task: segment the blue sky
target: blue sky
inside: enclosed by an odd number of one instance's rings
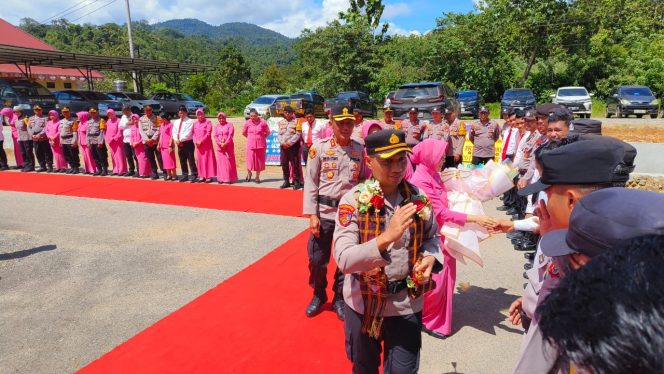
[[[297,37],[304,28],[316,28],[336,18],[338,12],[348,8],[349,0],[192,0],[129,0],[133,20],[146,20],[151,23],[179,18],[196,18],[213,25],[231,22],[249,22],[281,33],[290,37]],[[31,17],[41,22],[46,21],[52,16],[63,17],[74,23],[84,23],[101,24],[111,22],[125,24],[125,2],[116,0],[4,0],[1,17],[13,24],[18,24],[23,17]],[[383,20],[392,24],[391,33],[404,34],[427,32],[436,26],[436,18],[441,16],[444,12],[467,12],[473,10],[473,0],[384,0],[386,7]],[[43,10],[35,13],[36,9]]]

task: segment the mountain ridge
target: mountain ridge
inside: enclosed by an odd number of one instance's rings
[[[187,36],[197,35],[222,40],[237,39],[242,40],[252,45],[289,45],[296,41],[275,31],[263,28],[254,24],[243,22],[231,22],[222,24],[215,26],[196,19],[174,19],[152,24],[152,29],[170,29]]]

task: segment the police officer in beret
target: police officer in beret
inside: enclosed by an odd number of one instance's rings
[[[303,214],[310,217],[310,235],[307,248],[309,260],[309,284],[313,290],[313,297],[306,309],[306,316],[311,317],[316,315],[327,300],[326,290],[327,284],[327,269],[331,253],[332,237],[335,227],[335,216],[341,197],[358,183],[366,178],[367,172],[363,157],[363,146],[352,139],[354,125],[353,116],[347,107],[337,107],[332,112],[332,123],[334,135],[314,143],[308,152],[308,156],[303,194]],[[344,305],[342,291],[344,275],[336,268],[333,287],[334,295],[332,306],[340,320],[344,320]]]
[[[479,111],[480,119],[472,124],[469,138],[472,143],[473,141],[473,154],[472,165],[486,164],[487,162],[495,157],[495,142],[500,136],[500,128],[496,122],[489,119],[489,109],[483,105]]]
[[[342,197],[337,211],[333,253],[340,270],[346,274],[344,284],[346,352],[353,365],[353,373],[377,373],[381,362],[381,352],[384,352],[383,369],[387,373],[414,373],[418,371],[421,337],[423,294],[431,288],[430,272],[441,270],[443,261],[437,224],[431,211],[424,203],[425,199],[416,187],[404,180],[407,162],[406,154],[410,152],[404,132],[393,130],[382,130],[365,137],[366,159],[374,178],[353,188]]]

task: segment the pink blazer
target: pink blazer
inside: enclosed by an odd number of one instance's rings
[[[267,143],[266,139],[270,132],[269,126],[267,124],[262,118],[258,124],[256,124],[250,119],[245,122],[242,133],[247,139],[247,144],[246,146],[248,150],[258,149],[262,149],[267,148]]]
[[[227,123],[225,124],[219,124],[215,127],[214,131],[214,135],[215,141],[218,146],[223,142],[228,145],[233,143],[234,132],[234,128],[232,124]]]

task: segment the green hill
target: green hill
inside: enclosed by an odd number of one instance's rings
[[[174,30],[186,36],[192,36],[196,35],[209,37],[211,39],[217,39],[224,40],[233,39],[240,40],[249,45],[256,46],[289,45],[295,40],[273,31],[252,24],[240,22],[227,23],[217,26],[211,25],[199,20],[193,19],[177,19],[162,22],[151,25],[154,29],[169,29]]]

